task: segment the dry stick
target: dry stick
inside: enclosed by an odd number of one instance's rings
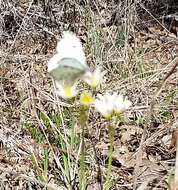
[[[103,187],[102,180],[103,182],[102,177],[102,173],[99,160],[97,156],[97,153],[95,145],[93,141],[92,140],[92,136],[90,134],[88,127],[87,128],[87,132],[89,135],[91,139],[91,141],[90,141],[94,152],[94,156],[96,161],[97,169],[97,181],[100,185],[100,190],[103,190]]]
[[[97,171],[97,182],[98,182],[100,186],[100,190],[103,190],[103,186],[102,173],[99,160],[97,154],[97,152],[94,141],[92,139],[92,134],[91,136],[90,131],[88,127],[88,123],[90,112],[91,111],[89,107],[89,109],[87,117],[87,122],[86,127],[87,133],[88,133],[91,140],[91,142],[90,140],[93,149],[94,155],[95,161],[96,159]]]
[[[176,157],[175,170],[174,183],[175,187],[178,187],[178,129],[176,129]]]
[[[143,131],[140,144],[136,158],[135,174],[134,181],[134,185],[133,189],[136,189],[137,181],[137,179],[139,175],[139,167],[141,162],[142,164],[142,154],[144,141],[146,140],[147,130],[148,126],[151,126],[153,117],[154,109],[154,108],[156,104],[156,100],[159,95],[161,92],[169,77],[173,74],[176,69],[176,68],[178,65],[178,58],[176,58],[175,63],[171,69],[167,74],[158,88],[156,92],[156,93],[152,99],[150,104],[150,108],[149,115],[147,119],[150,124],[151,125],[145,125]],[[178,181],[178,177],[177,175],[177,179]],[[177,169],[178,171],[178,168]]]
[[[94,142],[91,140],[91,142],[93,149],[96,162],[97,166],[97,181],[100,185],[100,190],[103,190],[103,187],[102,180],[103,182],[102,178],[102,174],[99,160],[97,156],[97,153]]]
[[[158,97],[167,81],[169,77],[173,74],[176,69],[176,68],[178,65],[178,58],[176,58],[176,62],[171,69],[167,74],[163,80],[163,81],[157,91],[155,95],[152,99],[151,103],[150,104],[150,109],[151,119],[153,115],[153,111],[156,103],[157,96]]]

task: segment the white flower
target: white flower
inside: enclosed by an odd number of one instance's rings
[[[99,94],[97,99],[95,100],[94,105],[95,109],[99,112],[106,118],[110,118],[110,117],[112,114],[114,109],[114,105],[113,103],[116,97],[116,94],[112,94],[114,95],[108,93],[107,92],[104,96],[100,94]]]
[[[97,99],[95,100],[94,105],[95,109],[99,112],[105,117],[108,118],[112,117],[112,116],[114,113],[119,114],[117,113],[122,113],[126,110],[131,106],[131,102],[125,98],[121,95],[119,95],[115,92],[112,94],[107,93],[104,95],[99,94]]]
[[[72,85],[66,84],[68,83],[63,83],[63,84],[57,81],[55,82],[57,89],[57,94],[63,98],[66,99],[72,98],[76,96],[78,92],[77,93],[76,87],[77,89],[77,83],[75,83]]]
[[[89,71],[87,72],[86,73],[83,77],[83,80],[92,87],[94,88],[101,84],[103,81],[104,76],[106,73],[105,71],[101,72],[101,68],[98,67],[93,73]]]
[[[114,111],[117,113],[121,113],[125,111],[132,105],[131,101],[130,101],[126,98],[123,97],[123,95],[119,94],[116,98],[114,102]]]

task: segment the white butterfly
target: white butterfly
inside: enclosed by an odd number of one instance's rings
[[[56,54],[52,57],[48,63],[48,71],[51,76],[57,81],[64,81],[68,82],[72,84],[79,78],[83,76],[88,70],[89,72],[89,67],[87,66],[86,61],[85,55],[83,50],[82,45],[78,37],[72,33],[70,32],[64,32],[63,34],[63,38],[58,42],[57,47],[57,54]]]

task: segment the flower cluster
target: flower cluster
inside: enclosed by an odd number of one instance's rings
[[[104,95],[99,94],[97,99],[95,100],[94,105],[95,109],[102,114],[105,118],[110,118],[114,113],[118,114],[122,113],[128,109],[132,104],[127,98],[124,98],[124,96],[120,94],[115,93],[111,94],[107,93]]]
[[[72,33],[70,32],[64,32],[63,35],[62,39],[58,42],[56,50],[58,52],[49,60],[48,65],[48,71],[49,73],[53,78],[55,82],[58,92],[59,95],[64,98],[71,98],[77,95],[77,88],[78,80],[81,79],[83,80],[91,86],[94,87],[98,86],[101,82],[104,74],[98,67],[94,72],[91,72],[87,64],[86,65],[86,60],[82,45],[78,37]]]
[[[107,73],[101,71],[101,68],[96,68],[92,73],[86,62],[86,60],[82,45],[78,37],[70,32],[64,32],[62,39],[58,42],[56,50],[58,52],[48,61],[48,72],[53,78],[56,85],[58,95],[65,99],[74,97],[78,94],[77,87],[79,79],[81,79],[93,88],[95,88],[103,82],[104,76]],[[121,95],[116,93],[111,94],[107,93],[104,95],[98,94],[96,99],[92,97],[92,94],[88,92],[83,92],[80,97],[80,101],[83,105],[88,106],[92,106],[106,118],[110,118],[114,114],[118,114],[122,113],[126,110],[131,106],[131,102],[125,98]]]

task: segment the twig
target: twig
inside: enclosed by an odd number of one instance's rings
[[[147,134],[147,130],[148,126],[150,126],[152,124],[152,120],[155,106],[156,104],[156,100],[159,95],[161,92],[169,77],[173,74],[176,69],[176,68],[178,65],[178,58],[176,58],[175,63],[171,69],[164,78],[162,82],[158,88],[155,95],[153,97],[150,103],[150,108],[149,115],[147,119],[148,123],[150,123],[150,125],[144,125],[144,127],[141,139],[140,146],[139,146],[136,158],[135,175],[134,181],[134,185],[133,189],[136,189],[137,180],[139,175],[139,169],[140,165],[142,162],[142,154],[144,146],[144,143],[146,139]],[[177,175],[177,179],[178,181],[178,177]]]
[[[178,129],[176,129],[176,157],[175,170],[174,183],[174,184],[177,189],[178,185]]]
[[[102,174],[99,160],[97,156],[97,153],[94,142],[92,140],[90,141],[93,149],[96,162],[97,166],[97,181],[100,185],[100,190],[103,190],[103,185]]]
[[[173,74],[176,69],[176,68],[178,65],[178,58],[176,58],[176,62],[171,69],[167,74],[165,77],[157,90],[156,94],[154,95],[150,104],[150,110],[151,120],[153,115],[155,104],[156,106],[156,100],[159,95],[161,92],[169,77]]]

